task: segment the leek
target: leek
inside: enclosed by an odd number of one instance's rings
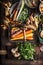
[[[18,18],[20,14],[24,7],[25,3],[25,2],[26,1],[22,0],[22,4],[20,10],[16,19],[17,21],[18,19]]]

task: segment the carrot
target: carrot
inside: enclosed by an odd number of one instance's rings
[[[29,40],[33,40],[33,38],[28,38],[30,39],[26,39]]]
[[[23,36],[25,34],[21,33],[17,35],[14,34],[12,37],[12,38],[16,38],[14,37],[19,38]]]
[[[19,10],[16,10],[13,20],[13,22],[16,18],[18,11]]]
[[[23,36],[19,37],[15,37],[10,40],[12,40],[23,39],[25,37]],[[33,34],[34,33],[29,33],[31,34],[27,34],[26,37],[30,37],[31,36],[32,38]]]
[[[11,14],[11,18],[14,19],[15,13],[17,9],[18,8],[14,9],[13,13]]]
[[[18,33],[17,31],[17,30],[13,31],[12,34],[14,34],[14,37],[22,32],[22,31],[21,29]],[[17,32],[16,34],[13,33]]]
[[[29,40],[33,40],[33,36],[30,36],[25,39]]]
[[[14,37],[18,37],[18,38],[24,35],[23,31],[22,33],[19,34],[15,36],[15,35],[16,34],[12,35],[12,39]],[[31,33],[32,32],[34,31],[32,30],[27,30],[26,33],[26,35]],[[18,32],[17,31],[17,33],[18,33]]]
[[[12,27],[11,34],[12,34],[16,31],[14,30],[18,30],[17,29],[15,26],[13,29]]]
[[[29,34],[34,31],[32,30],[28,30],[27,29],[26,34]]]

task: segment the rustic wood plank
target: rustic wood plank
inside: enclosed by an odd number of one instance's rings
[[[4,65],[43,65],[43,60],[40,60],[32,61],[20,60],[14,60],[8,59],[10,60],[5,60]]]

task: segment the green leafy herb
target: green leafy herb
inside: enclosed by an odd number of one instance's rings
[[[27,8],[23,9],[23,10],[20,15],[18,19],[23,22],[25,22],[28,16],[28,9]]]
[[[28,42],[23,42],[25,43],[19,43],[18,45],[19,51],[21,55],[21,57],[27,60],[31,59],[32,61],[34,58],[34,54],[35,50],[34,49],[34,45],[32,45],[32,44]]]

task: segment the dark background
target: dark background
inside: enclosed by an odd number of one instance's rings
[[[43,54],[40,56],[40,59],[42,59],[42,60],[39,61],[37,60],[37,62],[34,62],[32,61],[32,63],[30,61],[21,60],[21,61],[19,61],[15,59],[14,61],[14,56],[13,56],[10,53],[10,49],[13,48],[15,46],[11,43],[11,45],[9,47],[8,44],[9,42],[7,41],[7,38],[5,37],[5,34],[7,31],[6,32],[0,27],[0,38],[1,40],[0,41],[1,43],[0,43],[0,49],[4,50],[3,49],[8,51],[8,55],[5,56],[1,56],[1,59],[2,59],[2,65],[43,65]],[[3,24],[5,13],[4,11],[6,10],[4,8],[3,5],[0,3],[0,25]],[[0,0],[0,1],[2,1],[2,2],[7,2],[10,1],[12,4],[20,0]],[[38,6],[37,9],[35,9],[31,11],[36,11],[37,12],[38,11],[39,12],[38,10]],[[7,58],[6,60],[5,58]],[[23,63],[25,63],[23,64]],[[7,45],[6,45],[7,44]],[[23,61],[24,61],[24,62]],[[0,65],[1,65],[1,64]]]
[[[1,2],[0,4],[0,25],[3,24],[5,13],[5,9],[3,5],[2,4]],[[10,1],[12,4],[20,0],[0,0],[2,2],[6,2]],[[3,33],[2,32],[1,25],[0,27],[0,39],[1,39],[2,36],[1,36]],[[1,48],[2,41],[0,40],[1,43],[0,44],[0,50]]]

